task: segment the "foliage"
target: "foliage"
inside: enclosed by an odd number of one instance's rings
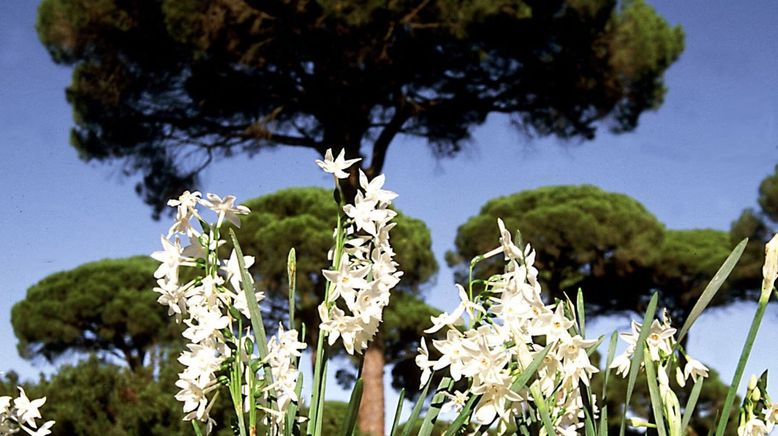
[[[702,293],[706,284],[710,281],[731,251],[729,233],[710,229],[694,229],[692,230],[666,230],[659,251],[659,258],[653,268],[653,281],[655,288],[660,290],[662,303],[670,312],[676,325],[682,325],[691,309]],[[718,292],[718,297],[711,303],[715,305],[730,304],[740,295],[729,285]]]
[[[580,287],[584,290],[588,310],[594,313],[635,308],[644,303],[649,290],[651,268],[657,257],[656,247],[662,243],[663,225],[637,201],[623,194],[608,193],[592,185],[543,187],[493,199],[487,202],[478,214],[459,227],[455,243],[457,253],[447,253],[449,264],[459,267],[459,278],[464,274],[471,258],[490,249],[498,217],[502,217],[508,229],[519,229],[524,242],[530,243],[537,252],[537,261],[541,282],[551,298],[564,298],[563,291],[571,295]],[[478,277],[487,277],[497,272],[501,259],[483,261],[476,269]]]
[[[103,357],[123,360],[133,370],[143,367],[146,356],[153,347],[175,340],[178,328],[168,321],[165,309],[156,303],[156,294],[151,291],[155,284],[153,274],[157,263],[146,257],[132,257],[124,259],[103,260],[82,265],[72,270],[51,274],[28,289],[25,299],[15,304],[12,310],[11,319],[21,355],[27,358],[42,357],[51,362],[62,356],[75,352],[98,353]]]
[[[121,161],[127,174],[143,174],[136,191],[159,213],[166,200],[195,185],[200,171],[216,159],[242,153],[251,155],[274,145],[304,146],[322,153],[327,146],[344,146],[349,157],[369,154],[372,160],[366,167],[369,176],[380,174],[390,143],[398,134],[425,138],[437,157],[458,154],[474,127],[483,123],[490,113],[506,113],[523,130],[533,135],[591,139],[599,123],[619,132],[633,130],[642,112],[659,108],[666,90],[662,75],[684,50],[681,27],[672,27],[642,0],[623,2],[592,0],[538,0],[390,2],[205,0],[43,0],[39,8],[37,27],[40,39],[55,61],[75,68],[66,96],[74,111],[73,145],[84,160]]]

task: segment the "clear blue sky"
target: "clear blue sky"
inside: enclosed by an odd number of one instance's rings
[[[555,140],[530,140],[512,131],[503,118],[493,117],[477,131],[467,150],[454,160],[436,161],[419,140],[400,140],[391,146],[386,164],[387,186],[401,194],[396,204],[407,214],[423,219],[432,230],[435,252],[442,267],[427,299],[444,310],[455,305],[452,274],[443,261],[443,253],[452,247],[456,229],[492,197],[544,185],[589,183],[636,197],[670,228],[712,228],[726,230],[743,208],[755,206],[757,186],[778,161],[778,3],[768,0],[743,2],[658,0],[650,2],[672,23],[684,25],[687,50],[666,76],[669,93],[660,111],[644,115],[636,132],[617,136],[602,133],[594,142],[567,145]],[[23,298],[27,288],[50,273],[70,269],[89,261],[149,253],[157,249],[159,237],[169,224],[150,220],[150,211],[133,192],[135,180],[121,178],[120,167],[82,163],[67,142],[72,113],[63,96],[71,71],[53,64],[37,39],[34,29],[36,1],[4,0],[0,4],[0,185],[7,193],[0,220],[4,233],[0,262],[0,370],[14,369],[28,379],[51,368],[44,364],[33,365],[18,358],[9,314],[13,303]],[[205,172],[203,190],[249,199],[287,186],[328,185],[330,180],[313,164],[314,152],[281,148],[247,160],[242,157],[221,162]],[[691,334],[690,353],[720,370],[726,381],[730,378],[754,309],[753,305],[740,305],[705,315]],[[771,359],[778,344],[778,307],[770,306],[749,372],[769,368],[778,374],[778,359]],[[625,318],[599,322],[597,330],[627,326]]]

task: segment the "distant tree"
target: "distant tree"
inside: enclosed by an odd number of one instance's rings
[[[326,282],[321,273],[322,269],[329,269],[331,264],[326,255],[333,243],[333,232],[338,211],[332,192],[321,188],[291,188],[244,202],[253,211],[242,219],[241,228],[236,231],[244,253],[257,257],[252,272],[256,277],[258,288],[266,292],[266,318],[269,330],[274,331],[279,322],[286,322],[288,312],[287,253],[291,247],[295,247],[297,262],[296,322],[306,324],[306,342],[313,348],[317,342],[319,330],[318,305],[322,302]],[[393,375],[395,387],[399,381],[413,380],[406,389],[413,395],[417,389],[420,372],[413,361],[423,331],[429,324],[431,316],[440,313],[424,303],[418,296],[423,285],[431,279],[439,267],[431,250],[431,239],[429,230],[423,222],[398,212],[397,225],[392,231],[391,240],[399,267],[404,273],[384,315],[384,322],[374,344],[366,352],[363,376],[365,405],[375,407],[368,415],[361,414],[360,422],[366,431],[376,432],[374,428],[362,421],[362,417],[373,418],[379,413],[383,416],[383,369],[386,364],[395,364]],[[347,374],[341,371],[342,380],[349,380]]]
[[[124,259],[103,260],[82,265],[72,270],[51,274],[28,289],[25,299],[15,304],[11,314],[11,320],[18,343],[17,347],[21,355],[26,358],[42,357],[51,362],[67,353],[95,353],[102,357],[123,360],[132,371],[141,368],[149,353],[156,346],[176,339],[178,328],[168,320],[165,308],[156,302],[157,294],[152,292],[155,282],[153,275],[158,263],[147,257],[132,257]]]
[[[370,177],[381,173],[390,142],[400,134],[426,139],[436,156],[456,155],[473,129],[493,113],[509,114],[520,129],[540,136],[553,135],[564,138],[593,138],[599,123],[618,133],[634,129],[642,112],[659,108],[666,90],[662,75],[684,50],[682,28],[672,27],[644,1],[540,0],[387,2],[258,0],[130,0],[126,1],[42,0],[36,21],[39,37],[55,62],[74,67],[73,79],[65,94],[74,111],[73,145],[84,160],[123,161],[126,174],[143,174],[136,191],[159,212],[165,201],[196,184],[199,172],[216,159],[243,153],[250,155],[276,145],[306,147],[321,153],[328,147],[345,147],[348,156],[369,155],[372,159],[363,166]]]
[[[764,245],[778,229],[778,164],[772,173],[763,179],[758,188],[758,201],[759,209],[746,208],[736,220],[731,223],[730,234],[732,242],[738,241],[745,237],[749,237],[749,242],[737,267],[733,272],[733,277],[736,282],[735,286],[749,295],[757,295],[761,285],[762,273],[761,269],[764,262]]]
[[[654,287],[659,291],[661,304],[668,309],[674,325],[679,326],[683,324],[705,288],[728,256],[734,246],[727,232],[709,229],[694,229],[692,230],[669,230],[665,232],[663,240],[659,248],[659,256],[653,268]],[[722,286],[711,304],[712,306],[730,304],[743,297],[743,293],[733,286],[731,280],[727,280]]]
[[[728,233],[711,229],[668,230],[637,201],[623,194],[609,193],[590,185],[544,187],[494,199],[485,204],[478,215],[471,218],[459,228],[456,240],[456,252],[446,255],[450,264],[457,267],[461,279],[471,259],[497,245],[497,218],[501,217],[509,229],[519,229],[524,242],[529,242],[537,252],[536,262],[544,288],[551,298],[563,298],[565,292],[572,296],[580,287],[584,292],[587,310],[594,316],[615,311],[643,311],[645,303],[654,292],[659,291],[662,306],[669,310],[675,326],[683,323],[702,292],[739,240],[732,242]],[[749,295],[736,276],[724,283],[712,305],[730,304]],[[496,273],[501,263],[488,259],[477,266],[476,273],[483,277]],[[744,231],[752,232],[754,226],[743,220]]]
[[[593,314],[622,310],[636,310],[650,296],[652,268],[658,256],[657,247],[661,246],[664,230],[663,225],[637,201],[623,194],[608,193],[592,185],[543,187],[493,199],[487,202],[478,214],[459,227],[455,241],[456,251],[446,254],[449,264],[458,268],[461,277],[472,258],[497,246],[498,240],[497,217],[502,218],[510,231],[519,229],[524,242],[530,243],[537,252],[536,262],[544,289],[551,298],[564,298],[563,292],[573,295],[579,287],[583,289],[587,308]],[[476,269],[476,274],[481,278],[497,273],[502,261],[494,258],[481,262]]]

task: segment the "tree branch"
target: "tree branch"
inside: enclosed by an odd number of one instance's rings
[[[382,130],[373,145],[372,157],[370,167],[366,169],[366,175],[371,178],[375,177],[379,173],[381,172],[384,165],[387,151],[390,144],[404,125],[410,114],[406,109],[404,99],[401,99],[397,106],[394,114],[391,119]]]

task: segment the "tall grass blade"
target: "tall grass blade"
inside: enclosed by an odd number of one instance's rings
[[[435,394],[432,399],[431,403],[418,434],[420,436],[429,436],[432,430],[440,410],[446,399],[445,393],[452,387],[454,383],[452,379],[447,377],[442,379]]]
[[[348,406],[348,409],[345,424],[343,428],[343,436],[350,436],[353,434],[356,423],[359,407],[361,402],[363,386],[363,379],[359,378],[356,382],[353,388]]]
[[[618,332],[614,331],[611,336],[609,345],[608,350],[607,358],[606,362],[603,387],[602,397],[603,405],[607,397],[607,388],[611,369],[610,367],[613,361],[615,354],[618,336]]]
[[[680,331],[677,338],[677,342],[680,343],[693,324],[714,297],[735,266],[742,254],[749,239],[745,238],[736,246],[711,280],[692,309]]]
[[[701,391],[703,385],[704,379],[703,377],[700,377],[695,384],[691,392],[688,400],[686,405],[681,425],[682,431],[686,430],[693,415],[695,407]]]
[[[639,336],[635,346],[635,351],[631,360],[627,389],[623,413],[619,435],[624,436],[626,428],[626,419],[631,398],[637,378],[639,369],[643,359],[644,349],[644,345],[650,329],[650,325],[654,318],[657,306],[658,298],[658,294],[654,293],[646,310]]]
[[[415,422],[418,418],[422,407],[428,393],[431,382],[429,380],[420,394],[415,404],[411,414],[403,429],[402,436],[409,436],[411,431],[415,424]]]
[[[585,337],[585,310],[583,293],[581,288],[578,289],[577,297],[576,308],[578,316],[579,328],[581,337]]]
[[[389,434],[391,436],[395,436],[397,428],[401,415],[403,403],[405,395],[405,388],[402,388],[399,394],[398,402],[396,407],[393,422]]]
[[[288,255],[287,264],[288,286],[289,291],[288,294],[289,316],[288,325],[289,329],[295,329],[295,309],[296,301],[295,297],[296,289],[296,253],[294,248],[291,248]]]
[[[534,403],[541,417],[542,422],[546,431],[547,435],[552,435],[556,434],[553,423],[552,423],[546,401],[539,389],[536,383],[530,387],[530,391],[533,397]]]
[[[646,370],[647,382],[649,389],[652,409],[656,426],[656,429],[659,436],[666,436],[667,432],[664,420],[663,401],[659,391],[655,367],[650,355],[644,352],[644,361]]]
[[[480,399],[480,395],[478,396],[472,396],[468,401],[455,419],[450,425],[446,432],[445,432],[444,436],[453,436],[457,435],[462,426],[466,426],[468,424],[469,418],[471,414],[472,408],[476,401]]]

